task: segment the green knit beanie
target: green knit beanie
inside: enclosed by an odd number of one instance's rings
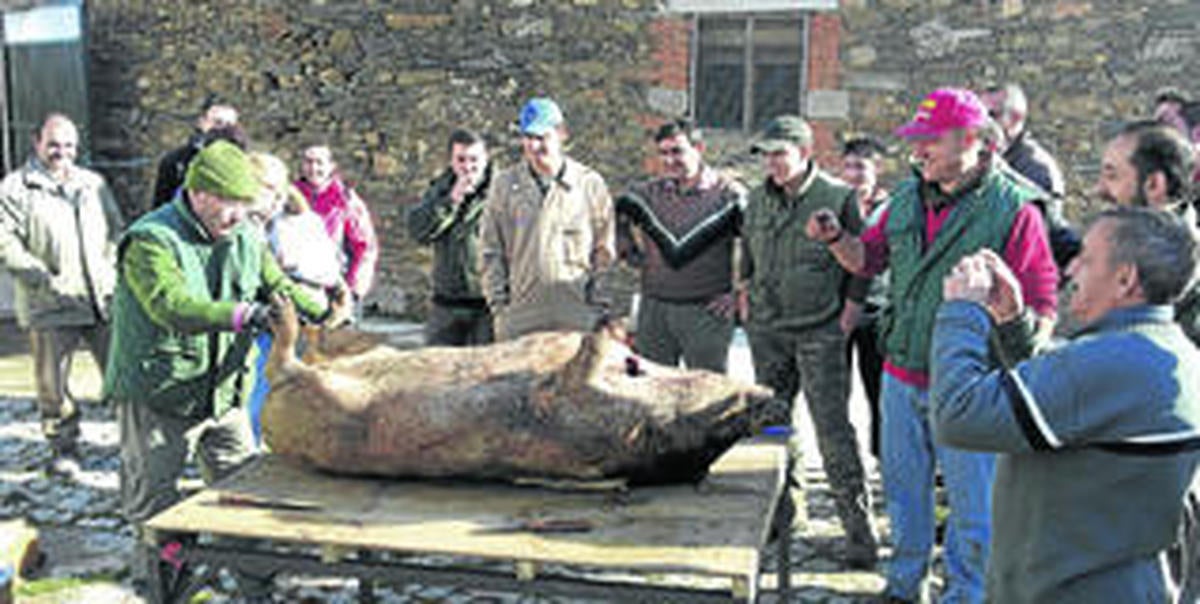
[[[204,147],[189,163],[184,182],[184,189],[190,191],[196,190],[206,192],[227,200],[251,203],[255,201],[259,193],[260,184],[256,174],[247,157],[237,146],[222,140],[217,140]]]

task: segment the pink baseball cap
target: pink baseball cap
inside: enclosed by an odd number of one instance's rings
[[[932,92],[921,101],[913,118],[895,131],[896,135],[903,138],[921,138],[936,137],[948,131],[959,129],[969,129],[981,127],[987,124],[989,118],[986,108],[976,94],[968,89],[952,88],[942,88]]]

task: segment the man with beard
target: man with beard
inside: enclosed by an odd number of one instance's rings
[[[1142,121],[1126,124],[1104,149],[1101,169],[1093,191],[1102,201],[1125,206],[1146,207],[1176,215],[1195,230],[1197,223],[1196,209],[1191,202],[1191,178],[1194,155],[1192,146],[1175,128],[1156,121]],[[1184,531],[1172,559],[1175,576],[1182,586],[1182,602],[1193,602],[1200,596],[1200,495],[1190,492]],[[1175,304],[1175,319],[1193,343],[1200,345],[1200,286],[1192,285]]]
[[[946,577],[943,602],[981,602],[991,534],[990,520],[994,456],[935,444],[929,424],[930,345],[936,311],[942,300],[942,280],[961,259],[985,247],[1000,253],[1018,277],[1025,298],[1035,314],[1014,322],[1003,342],[1048,337],[1055,315],[1058,277],[1040,212],[1032,202],[1041,194],[1012,178],[989,154],[984,134],[990,126],[986,110],[976,95],[966,89],[937,89],[920,102],[913,119],[895,132],[910,142],[917,172],[893,190],[887,214],[859,237],[844,231],[833,212],[817,212],[806,225],[809,236],[825,242],[839,262],[849,270],[869,277],[891,267],[890,310],[882,326],[885,358],[882,392],[883,431],[882,472],[894,543],[884,598],[894,602],[924,601],[934,539],[934,477],[940,464],[950,506],[944,550]]]
[[[479,220],[484,207],[492,169],[483,137],[471,131],[459,129],[452,132],[449,141],[450,167],[431,183],[419,204],[408,211],[407,218],[409,236],[418,243],[434,245],[432,306],[426,325],[426,342],[431,345],[461,346],[487,344],[493,340],[492,319],[482,292],[477,264],[479,241]]]
[[[621,257],[641,269],[641,282],[635,342],[638,352],[653,361],[674,367],[682,359],[688,367],[724,373],[735,320],[733,260],[736,239],[745,201],[745,189],[739,183],[706,165],[702,156],[705,146],[701,132],[688,120],[676,120],[662,125],[653,137],[658,148],[662,177],[633,187],[630,192],[618,200],[618,250]]]
[[[563,115],[557,104],[549,98],[533,98],[523,108],[518,119],[524,161],[496,174],[490,185],[483,215],[480,254],[484,295],[494,319],[495,338],[508,341],[532,332],[555,330],[592,330],[605,320],[610,302],[607,277],[615,258],[615,222],[613,205],[604,179],[592,169],[566,156],[563,147],[567,134]]]

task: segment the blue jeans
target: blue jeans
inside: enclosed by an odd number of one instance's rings
[[[270,390],[269,384],[265,374],[266,363],[272,347],[272,335],[268,332],[262,332],[256,338],[255,344],[258,348],[259,355],[257,359],[254,374],[255,383],[248,406],[248,411],[255,444],[260,446],[262,433],[261,422],[262,409]]]
[[[984,580],[990,541],[991,497],[995,458],[992,454],[971,452],[935,445],[928,421],[929,390],[906,384],[885,372],[882,389],[882,474],[894,548],[893,555],[887,569],[887,594],[916,602],[921,599],[930,565],[935,535],[934,499],[936,465],[940,464],[950,508],[944,539],[945,585],[940,601],[946,603],[978,603],[984,600]]]

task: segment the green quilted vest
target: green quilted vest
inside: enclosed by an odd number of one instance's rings
[[[221,415],[228,409],[247,401],[254,379],[252,365],[256,353],[251,335],[232,331],[188,333],[166,329],[151,320],[121,274],[114,294],[111,350],[104,381],[105,398],[148,404],[159,412],[198,418]],[[207,300],[252,301],[260,288],[263,242],[247,223],[223,239],[213,243],[180,198],[139,219],[125,232],[120,246],[121,256],[131,238],[150,238],[172,250],[186,281],[185,288],[191,296]]]
[[[962,258],[986,247],[1002,255],[1018,210],[1027,201],[1037,196],[1036,192],[1022,187],[996,170],[991,170],[976,188],[959,199],[931,245],[925,249],[925,211],[916,179],[905,180],[892,194],[886,232],[890,256],[891,284],[890,307],[883,320],[883,339],[886,356],[893,365],[913,371],[929,372],[933,324],[942,296],[944,278]]]
[[[787,200],[777,188],[760,185],[750,192],[743,224],[743,236],[753,269],[749,284],[750,321],[757,326],[776,328],[808,328],[833,319],[840,313],[843,304],[843,289],[849,275],[838,263],[825,244],[808,238],[804,233],[809,216],[818,209],[828,209],[841,217],[845,203],[854,203],[852,189],[818,171],[798,199]]]

